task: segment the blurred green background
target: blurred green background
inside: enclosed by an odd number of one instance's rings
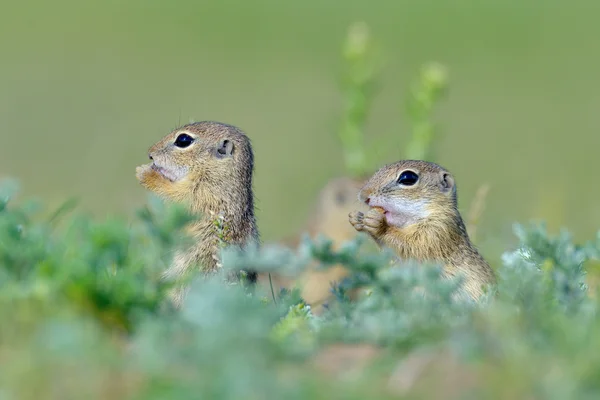
[[[273,240],[301,229],[320,187],[331,178],[345,173],[337,132],[342,103],[339,88],[341,49],[349,24],[360,19],[368,23],[387,60],[368,128],[369,140],[386,142],[373,169],[401,158],[408,135],[404,104],[408,87],[423,63],[436,60],[449,68],[450,94],[438,107],[437,120],[442,128],[438,161],[453,172],[458,180],[460,209],[466,211],[479,185],[489,182],[491,189],[478,233],[478,243],[495,263],[499,251],[512,241],[511,223],[544,218],[552,230],[565,225],[581,240],[589,238],[600,226],[599,188],[596,170],[600,97],[599,3],[592,1],[513,0],[401,1],[314,0],[294,1],[254,0],[188,1],[184,0],[68,1],[4,2],[0,7],[0,175],[20,179],[23,194],[38,196],[55,206],[72,195],[81,199],[80,207],[101,216],[116,212],[127,215],[146,201],[146,193],[135,180],[135,166],[147,161],[147,148],[180,123],[209,119],[238,125],[252,138],[256,156],[255,186],[259,224],[264,239]]]

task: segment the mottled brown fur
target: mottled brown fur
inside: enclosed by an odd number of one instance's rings
[[[401,260],[411,259],[421,262],[435,262],[443,264],[445,276],[451,277],[461,273],[465,280],[462,288],[475,300],[483,293],[484,286],[495,282],[495,277],[492,269],[470,241],[464,222],[458,210],[456,185],[451,174],[439,165],[425,161],[405,160],[384,166],[371,177],[359,193],[359,199],[371,206],[370,210],[366,213],[356,211],[349,214],[349,220],[356,230],[367,232],[379,245],[392,248]],[[397,180],[401,173],[408,170],[418,173],[419,179],[413,186],[403,186],[398,184]],[[395,207],[394,212],[389,211]]]
[[[172,266],[165,272],[165,277],[173,278],[182,277],[193,265],[201,265],[205,273],[215,272],[219,268],[217,252],[220,237],[213,223],[218,216],[222,216],[226,229],[224,233],[227,244],[244,246],[249,241],[258,241],[259,237],[254,214],[254,201],[252,185],[254,162],[253,152],[249,138],[240,130],[233,126],[217,122],[205,121],[186,125],[176,129],[160,140],[149,149],[149,156],[153,162],[138,167],[136,171],[137,178],[142,185],[149,190],[168,200],[188,204],[191,212],[201,217],[187,228],[196,244],[187,251],[179,253],[175,256]],[[175,140],[182,132],[192,136],[195,140],[188,148],[175,147]],[[217,149],[224,144],[226,139],[232,145],[231,155],[221,156],[217,154]],[[175,293],[175,302],[180,303],[184,294],[182,290]],[[162,167],[167,171],[166,175],[160,172]],[[168,175],[174,176],[178,179],[169,179]]]

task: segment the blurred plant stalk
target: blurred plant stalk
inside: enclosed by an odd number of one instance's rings
[[[432,114],[436,103],[446,95],[448,83],[448,76],[446,68],[442,64],[436,63],[430,63],[423,66],[420,72],[418,80],[412,85],[407,106],[407,112],[410,120],[411,128],[411,138],[406,147],[405,158],[430,161],[434,162],[435,160],[433,149],[434,140],[439,136],[435,125],[432,119]]]
[[[467,231],[469,234],[471,240],[475,242],[476,240],[477,228],[486,205],[486,201],[490,188],[490,184],[486,183],[479,187],[471,204],[467,217]]]
[[[343,148],[345,165],[350,174],[355,177],[364,176],[368,169],[367,158],[365,151],[365,127],[368,114],[375,94],[377,90],[376,83],[381,68],[380,55],[373,41],[368,25],[364,22],[357,22],[350,26],[343,48],[343,57],[345,68],[342,79],[342,88],[344,107],[341,124],[338,135]]]

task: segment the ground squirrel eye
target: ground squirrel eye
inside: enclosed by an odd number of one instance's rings
[[[397,180],[398,183],[407,186],[411,186],[415,184],[418,180],[418,176],[415,172],[408,170],[401,173]]]
[[[178,147],[183,148],[185,148],[192,144],[194,140],[192,137],[184,133],[181,133],[176,139],[174,144]]]

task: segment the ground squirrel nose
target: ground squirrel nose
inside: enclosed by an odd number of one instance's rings
[[[152,160],[153,160],[153,158],[151,154],[148,154],[149,159]]]
[[[368,206],[370,202],[370,197],[367,197],[365,201],[365,202]]]

